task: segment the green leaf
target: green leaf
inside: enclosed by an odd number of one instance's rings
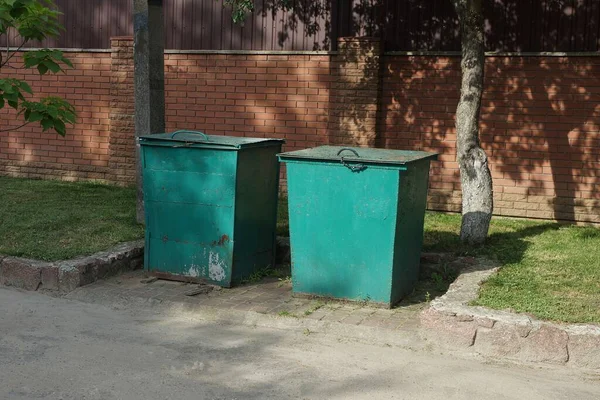
[[[37,67],[41,75],[45,74],[49,70],[55,73],[62,71],[61,63],[71,67],[74,65],[65,57],[61,51],[55,50],[44,49],[40,50],[27,52],[24,56],[24,67],[27,68]],[[44,66],[40,69],[40,65]]]
[[[46,111],[48,115],[49,115],[54,119],[58,118],[58,109],[54,106],[48,106]]]
[[[24,81],[21,81],[20,84],[20,88],[24,90],[26,92],[30,94],[33,94],[33,91],[28,83]]]
[[[57,73],[61,71],[62,70],[61,68],[58,64],[51,60],[45,60],[43,63],[48,69],[54,73]]]
[[[63,56],[60,59],[63,63],[71,68],[74,68],[72,62],[68,59]]]
[[[19,94],[18,92],[14,92],[8,93],[4,92],[4,97],[10,107],[17,109],[19,105]]]
[[[35,111],[31,111],[29,115],[30,116],[25,115],[26,120],[30,122],[34,122],[41,121],[43,117],[43,115],[39,112]]]
[[[62,27],[59,22],[58,18],[61,13],[55,9],[53,2],[40,0],[27,0],[13,3],[10,14],[19,35],[26,40],[42,40],[48,37],[54,37],[58,36]]]
[[[76,120],[76,114],[73,106],[62,98],[54,97],[47,97],[38,102],[24,102],[20,112],[24,114],[26,121],[31,122],[39,122],[44,131],[53,129],[60,135],[66,135],[66,123],[73,124]]]
[[[48,72],[48,68],[45,64],[39,64],[37,67],[38,70],[41,75],[43,75],[47,73]]]
[[[36,101],[27,101],[25,94],[34,95],[33,89],[26,81],[10,78],[2,78],[0,82],[0,109],[7,105],[17,110],[17,114],[27,122],[39,123],[44,132],[53,128],[58,134],[65,136],[67,129],[67,124],[75,124],[77,116],[74,107],[62,98],[56,97],[49,97]],[[17,35],[16,39],[20,42],[26,43],[32,40],[40,41],[50,37],[57,37],[63,28],[59,22],[60,13],[53,0],[0,0],[0,37],[10,32]],[[64,67],[73,68],[73,64],[64,55],[62,51],[51,49],[26,51],[23,56],[23,68],[30,69],[35,67],[40,75],[44,75],[49,72],[57,73],[62,71]],[[0,63],[7,61],[0,53]]]
[[[54,120],[51,118],[46,118],[41,120],[41,125],[43,129],[43,131],[45,131],[54,127]]]
[[[66,134],[66,127],[64,122],[59,119],[56,119],[54,122],[54,128],[56,132],[62,136],[65,136]]]
[[[20,7],[16,7],[12,9],[11,8],[10,14],[14,19],[18,19],[24,15],[26,12],[27,14],[27,8],[22,6]]]

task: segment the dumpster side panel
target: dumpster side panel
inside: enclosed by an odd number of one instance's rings
[[[235,160],[236,152],[223,150],[219,150],[185,147],[184,145],[156,146],[150,144],[142,145],[145,156],[145,162],[144,169],[150,170],[169,171],[181,171],[214,174],[222,174],[235,175],[235,165],[231,160]]]
[[[400,171],[400,187],[398,209],[394,264],[392,303],[396,303],[412,292],[419,276],[420,256],[423,242],[424,224],[427,196],[430,160],[425,160],[411,164],[407,171]]]
[[[281,144],[271,146],[243,149],[238,155],[235,226],[236,238],[236,245],[234,251],[234,271],[233,279],[236,283],[248,277],[255,271],[274,265],[278,191],[279,181],[279,164],[275,155],[281,150]]]
[[[146,217],[146,270],[177,279],[205,279],[219,285],[228,287],[231,283],[234,241],[234,212],[235,180],[237,153],[233,151],[227,151],[174,147],[143,146],[144,160],[144,182]]]
[[[370,167],[360,172],[354,172],[339,163],[312,161],[294,161],[287,162],[293,282],[293,292],[358,300],[364,300],[389,305],[391,298],[395,227],[396,220],[399,178],[398,169]]]

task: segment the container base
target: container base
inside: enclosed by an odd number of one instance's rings
[[[303,293],[293,292],[292,297],[307,299],[321,300],[323,301],[341,303],[358,304],[374,308],[385,309],[392,309],[397,303],[392,304],[390,303],[370,301],[371,300],[359,300],[355,299],[339,298],[328,296],[319,295],[307,293]]]
[[[174,281],[189,283],[196,284],[203,284],[214,285],[214,283],[204,278],[198,277],[193,277],[180,275],[161,272],[150,271],[148,274],[155,277],[159,279]],[[229,289],[232,285],[218,285]]]

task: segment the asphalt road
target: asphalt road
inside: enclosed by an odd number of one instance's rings
[[[458,358],[391,347],[344,341],[331,336],[243,326],[227,326],[204,322],[185,312],[163,312],[139,306],[118,310],[99,305],[49,297],[39,294],[0,288],[0,399],[96,399],[100,400],[123,399],[221,399],[225,400],[278,399],[494,399],[600,399],[600,375],[562,367],[545,368],[484,363],[480,360]]]

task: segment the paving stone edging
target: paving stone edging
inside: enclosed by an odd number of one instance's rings
[[[139,240],[118,245],[106,251],[96,253],[90,256],[55,262],[45,262],[37,260],[5,256],[0,256],[0,285],[10,286],[32,291],[43,291],[67,293],[81,286],[87,285],[100,279],[115,275],[121,272],[137,269],[143,267],[144,240]]]
[[[0,255],[0,285],[10,286],[31,291],[40,291],[56,292],[64,294],[72,291],[76,288],[119,273],[143,267],[144,247],[144,240],[122,243],[110,249],[90,256],[54,262],[46,262],[38,260]],[[290,263],[289,238],[278,237],[277,244],[278,262],[283,263]]]
[[[480,355],[524,362],[560,364],[593,369],[600,369],[600,326],[581,324],[558,324],[541,321],[527,315],[489,309],[484,307],[469,306],[470,302],[477,298],[480,285],[498,270],[498,266],[487,260],[478,259],[478,263],[464,269],[445,295],[433,300],[428,308],[421,313],[420,318],[424,336],[442,347],[453,349],[468,348]]]

